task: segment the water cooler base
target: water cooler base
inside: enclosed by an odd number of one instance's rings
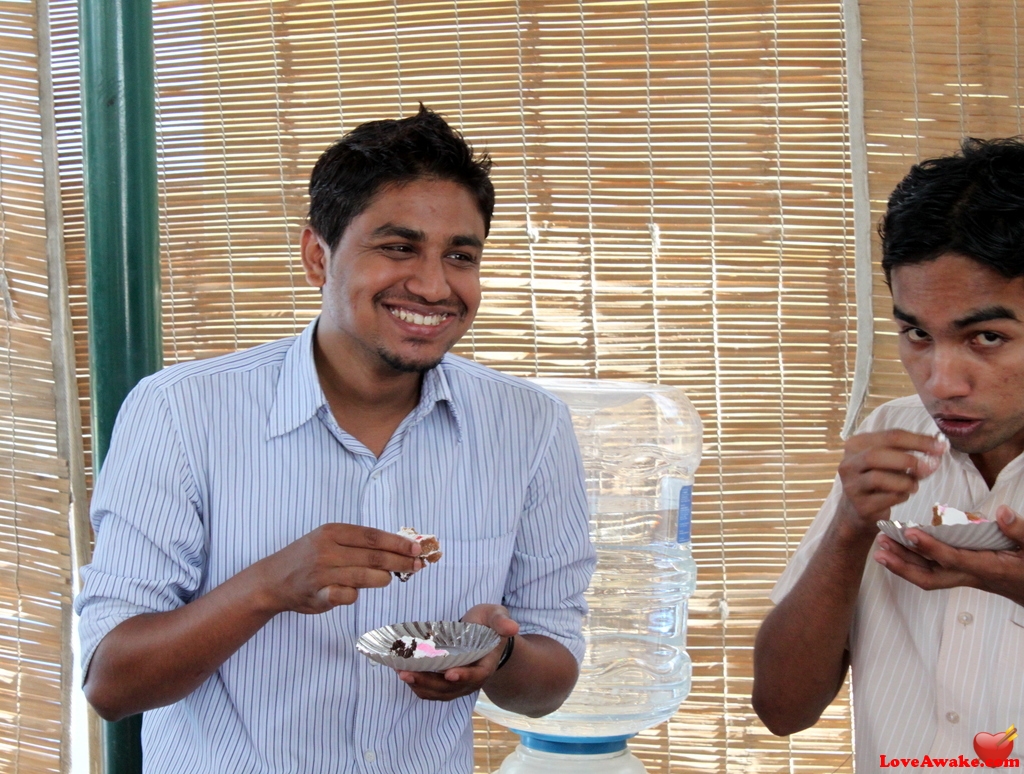
[[[625,738],[607,742],[590,742],[568,743],[528,734],[521,734],[523,741],[494,774],[647,774],[646,768],[628,749]]]

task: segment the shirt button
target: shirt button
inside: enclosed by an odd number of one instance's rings
[[[376,471],[372,473],[371,478],[375,481],[379,480],[381,473],[380,471]]]
[[[965,626],[970,625],[973,621],[973,615],[968,612],[963,612],[958,615],[957,620]]]
[[[375,752],[372,750],[364,750],[364,760],[369,763],[375,762],[376,758]]]
[[[960,716],[955,712],[951,711],[946,713],[946,718],[949,723],[953,724],[957,724],[960,720]]]

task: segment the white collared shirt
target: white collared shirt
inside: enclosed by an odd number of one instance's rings
[[[424,376],[419,404],[402,421],[379,458],[335,422],[319,383],[312,355],[314,321],[302,335],[227,356],[170,367],[142,381],[124,402],[92,501],[92,520],[98,536],[93,562],[82,570],[84,588],[78,600],[84,669],[103,636],[131,615],[177,609],[325,522],[357,523],[392,532],[404,526],[439,536],[444,556],[406,582],[361,591],[357,602],[318,615],[278,614],[185,700],[145,713],[143,726],[144,770],[156,774],[227,774],[236,772],[366,774],[471,772],[473,694],[450,702],[422,701],[390,669],[374,664],[354,649],[360,634],[384,625],[410,621],[457,620],[475,604],[504,602],[523,633],[545,633],[582,659],[584,596],[594,564],[583,470],[567,406],[536,386],[451,355]]]
[[[869,553],[849,637],[853,686],[856,768],[858,772],[881,771],[880,756],[895,758],[976,758],[972,740],[978,732],[1001,733],[1012,724],[1024,724],[1024,608],[1004,597],[970,588],[925,591],[891,573],[872,559]],[[920,482],[918,493],[891,511],[891,520],[929,524],[933,503],[947,504],[994,519],[997,507],[1003,503],[1024,514],[1024,455],[1018,456],[1002,470],[991,490],[967,455],[950,450],[934,474]],[[832,490],[772,592],[771,599],[777,604],[793,587],[816,550],[832,520],[842,492],[838,475]],[[939,431],[916,395],[886,403],[870,415],[858,432],[873,432],[895,427],[932,436]]]

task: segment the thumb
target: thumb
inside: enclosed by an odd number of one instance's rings
[[[1024,519],[1018,514],[1006,505],[1001,505],[997,510],[997,522],[1001,531],[1010,538],[1020,544],[1024,545]]]
[[[519,633],[519,624],[511,618],[505,613],[497,613],[492,617],[489,623],[491,628],[503,637],[511,637]]]

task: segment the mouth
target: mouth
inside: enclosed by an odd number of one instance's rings
[[[422,329],[440,329],[447,322],[457,317],[456,313],[449,311],[442,311],[425,314],[400,307],[390,306],[384,306],[392,317],[407,325]]]
[[[933,418],[940,430],[948,437],[965,437],[976,431],[983,424],[983,419],[951,414],[936,414]]]

